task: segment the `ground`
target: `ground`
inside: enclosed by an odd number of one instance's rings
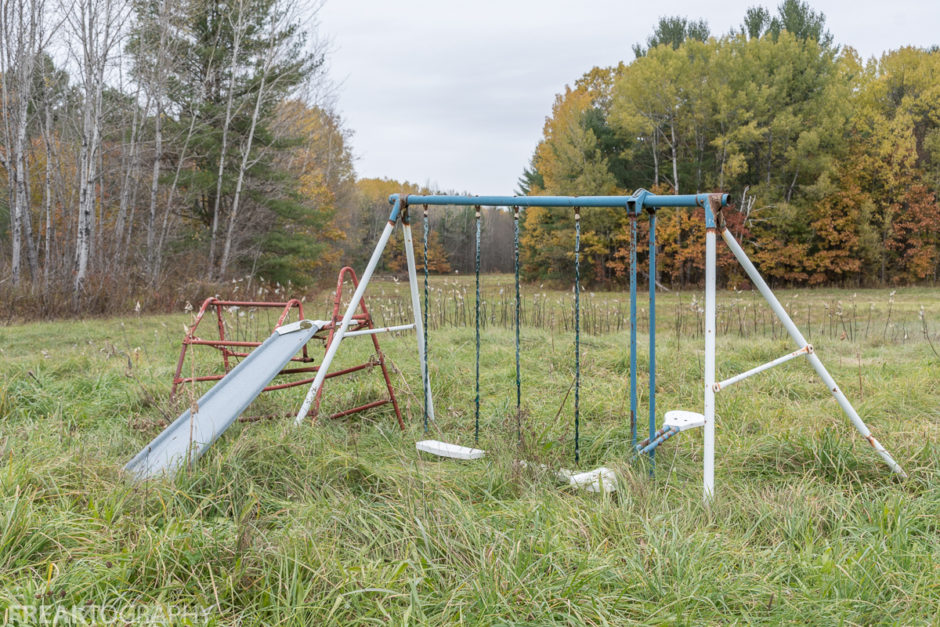
[[[716,499],[707,507],[701,501],[701,433],[688,431],[661,447],[652,479],[648,459],[631,463],[627,387],[629,356],[623,292],[583,293],[581,469],[604,464],[619,472],[621,490],[605,496],[562,489],[546,471],[518,468],[518,458],[574,469],[572,293],[526,286],[522,341],[523,414],[516,420],[511,280],[485,277],[482,336],[480,446],[488,451],[483,462],[455,463],[420,457],[413,443],[424,436],[420,379],[413,335],[381,338],[408,425],[400,432],[387,406],[356,417],[295,428],[287,417],[235,424],[193,468],[171,480],[130,483],[120,468],[202,389],[183,392],[173,404],[167,395],[188,314],[116,318],[0,327],[0,602],[8,620],[102,607],[154,613],[171,612],[196,624],[693,624],[746,621],[828,624],[934,624],[940,614],[940,378],[940,294],[930,289],[783,291],[781,298],[870,428],[911,476],[905,482],[894,477],[849,423],[808,365],[797,359],[718,393]],[[432,281],[431,375],[439,419],[430,436],[473,445],[474,286],[463,277]],[[657,409],[701,409],[701,293],[658,294]],[[718,370],[724,378],[794,349],[752,292],[720,292]],[[380,396],[379,374],[366,372],[327,384],[323,410],[332,411]],[[381,325],[406,319],[409,302],[401,284],[389,281],[373,285],[371,305]],[[297,412],[303,393],[297,388],[265,396],[246,412],[251,416]],[[641,435],[647,420],[645,291],[640,312]],[[259,312],[227,312],[229,328],[245,333],[274,323]],[[362,339],[343,344],[342,364],[370,357],[372,343]],[[216,357],[205,350],[185,367],[217,370]],[[309,318],[328,314],[325,295],[306,304]]]

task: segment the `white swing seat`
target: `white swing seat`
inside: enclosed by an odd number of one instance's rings
[[[570,486],[586,490],[590,492],[601,492],[608,493],[616,491],[618,487],[617,475],[613,471],[605,467],[600,467],[593,470],[580,473],[574,473],[567,469],[561,469],[554,473],[557,480]],[[524,460],[519,460],[514,463],[523,468],[527,468],[529,464]],[[538,464],[538,468],[547,471],[551,469],[544,464]]]
[[[672,427],[677,428],[679,432],[692,428],[703,427],[705,424],[705,418],[703,414],[690,411],[680,410],[667,411],[664,417],[664,428],[668,428]]]
[[[567,482],[569,486],[584,489],[590,492],[600,492],[607,493],[616,492],[618,485],[616,474],[611,470],[605,467],[600,467],[593,470],[574,474],[570,471],[563,469],[558,472],[557,476],[560,481]]]
[[[441,457],[465,460],[475,460],[483,457],[485,453],[484,450],[467,447],[439,441],[435,440],[426,440],[416,442],[416,450]]]

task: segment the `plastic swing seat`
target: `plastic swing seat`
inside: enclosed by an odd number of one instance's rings
[[[674,428],[681,432],[690,428],[703,427],[705,424],[705,418],[703,414],[684,410],[674,410],[666,412],[664,419],[664,428]]]
[[[590,492],[594,492],[611,493],[617,491],[618,485],[616,474],[611,470],[605,467],[600,467],[594,470],[578,473],[573,473],[570,471],[563,469],[557,472],[557,479],[563,482],[567,482],[569,486],[586,490]]]
[[[465,460],[474,460],[482,458],[486,454],[484,450],[462,446],[435,440],[425,440],[416,442],[416,450],[440,457]]]

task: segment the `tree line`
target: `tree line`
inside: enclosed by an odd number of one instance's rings
[[[520,180],[520,194],[628,194],[640,186],[661,193],[731,192],[735,207],[726,213],[737,235],[745,240],[761,270],[778,282],[799,285],[860,285],[936,281],[940,270],[940,81],[940,51],[905,47],[864,62],[852,48],[835,46],[822,14],[796,0],[786,0],[774,14],[762,7],[748,9],[740,27],[718,37],[711,36],[706,22],[664,17],[646,44],[634,47],[635,60],[591,70],[558,95],[533,157]],[[657,222],[660,279],[680,286],[703,280],[704,225],[699,211],[662,210]],[[525,215],[524,264],[529,278],[566,279],[570,276],[573,219],[569,212],[536,208]],[[596,283],[623,281],[628,242],[624,211],[584,211],[584,249]],[[722,259],[729,281],[740,279],[729,256]],[[640,219],[641,256],[645,254],[647,221]]]
[[[111,301],[206,292],[244,276],[303,287],[334,276],[341,262],[362,268],[386,222],[389,194],[434,192],[406,182],[356,178],[347,129],[332,103],[325,48],[316,28],[316,9],[296,0],[81,0],[68,4],[37,0],[7,0],[0,10],[0,301],[67,302],[73,311],[104,310]],[[518,191],[525,194],[628,194],[641,186],[659,193],[731,192],[735,206],[725,216],[768,276],[787,284],[875,284],[935,281],[940,270],[940,51],[903,48],[864,62],[851,48],[836,46],[822,15],[798,0],[787,0],[774,11],[749,8],[738,29],[713,37],[705,21],[663,17],[649,38],[633,48],[634,60],[589,71],[558,95]],[[567,211],[532,207],[522,213],[522,262],[527,280],[566,282],[573,276],[573,216]],[[582,265],[585,282],[602,285],[623,282],[628,258],[626,212],[597,209],[583,212]],[[698,212],[670,210],[658,214],[659,281],[679,285],[701,282],[705,227]],[[456,207],[430,209],[429,271],[467,274],[475,269],[474,209]],[[489,208],[482,213],[482,272],[513,270],[512,213]],[[399,233],[380,271],[401,274],[405,271]],[[420,212],[414,223],[419,264],[424,262]],[[738,280],[730,256],[721,257],[727,282]],[[645,256],[647,220],[640,219],[640,256]]]
[[[70,296],[75,307],[93,307],[129,286],[152,293],[193,281],[218,282],[249,273],[280,281],[303,281],[337,260],[334,243],[344,235],[335,222],[335,207],[354,191],[353,161],[342,120],[330,104],[323,43],[316,37],[315,9],[294,0],[84,0],[54,5],[45,0],[9,0],[0,7],[0,170],[0,288],[6,295]]]

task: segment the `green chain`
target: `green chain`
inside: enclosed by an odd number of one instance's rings
[[[475,336],[476,350],[475,373],[475,435],[474,442],[478,445],[479,437],[480,397],[480,302],[481,298],[480,291],[480,263],[481,257],[480,253],[481,237],[481,210],[478,205],[476,208],[476,233],[475,240],[476,244],[475,267],[476,288],[475,311]]]
[[[424,366],[424,432],[428,433],[430,392],[429,381],[429,361],[428,357],[429,351],[429,330],[428,326],[429,320],[429,264],[428,253],[429,227],[428,206],[424,204],[423,219],[424,251],[424,325],[423,329],[424,341],[424,352],[423,356]]]
[[[517,438],[520,443],[522,442],[521,423],[521,377],[520,354],[520,274],[519,251],[519,207],[514,207],[514,264],[515,286],[515,348],[516,382],[516,408]]]
[[[580,460],[579,424],[580,420],[579,411],[580,383],[580,270],[580,244],[581,234],[580,209],[576,207],[575,212],[575,333],[575,386],[574,405],[575,427],[575,460],[578,464]]]

